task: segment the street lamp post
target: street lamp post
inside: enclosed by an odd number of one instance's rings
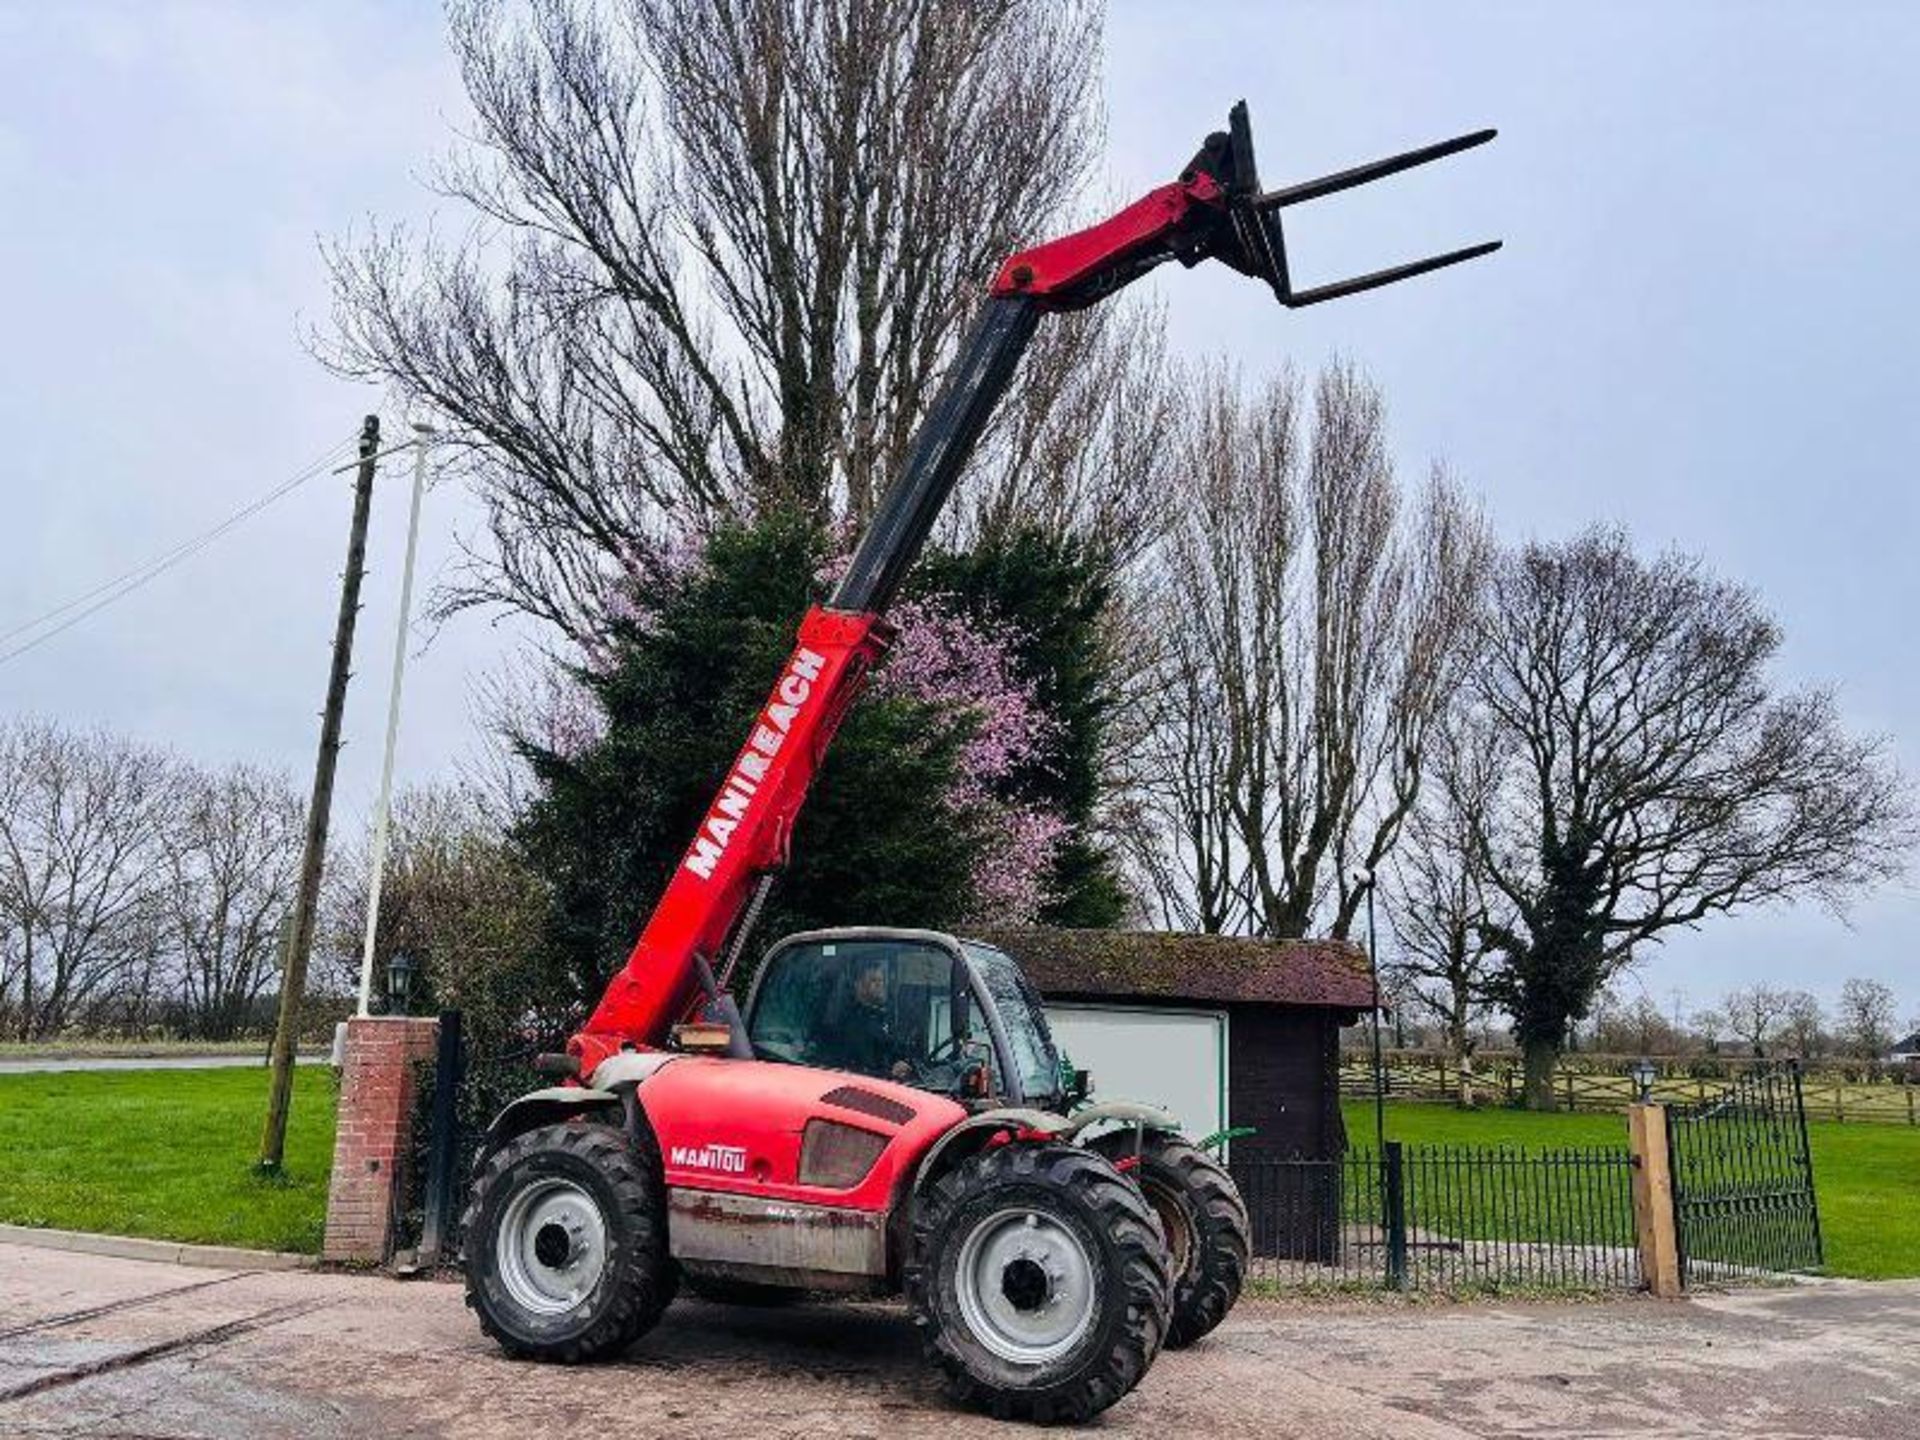
[[[403,566],[380,785],[376,807],[357,1014],[369,1016],[375,950],[391,818],[391,792],[410,619],[427,450],[436,430],[426,423],[414,422],[414,461],[408,527]]]
[[[1650,1103],[1653,1083],[1657,1077],[1657,1068],[1650,1059],[1642,1057],[1631,1067],[1631,1075],[1636,1087],[1637,1102],[1644,1105]]]
[[[1367,951],[1372,989],[1372,1013],[1371,1036],[1376,1141],[1380,1154],[1385,1155],[1384,1068],[1380,1022],[1382,1003],[1377,957],[1375,918],[1375,876],[1371,870],[1361,869],[1353,873],[1353,882],[1364,887],[1367,913]]]
[[[417,972],[417,964],[409,951],[396,950],[388,962],[388,1013],[393,1016],[403,1017],[408,1014],[412,983]]]

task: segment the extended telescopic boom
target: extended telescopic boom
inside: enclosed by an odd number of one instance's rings
[[[603,1058],[623,1048],[667,1044],[677,1023],[700,1015],[729,1027],[734,1053],[748,1054],[737,1011],[713,966],[737,958],[773,874],[786,863],[794,823],[828,744],[892,634],[882,619],[1008,385],[1042,315],[1092,306],[1168,259],[1190,267],[1211,258],[1268,283],[1282,304],[1298,308],[1385,285],[1492,252],[1501,242],[1489,242],[1316,288],[1293,289],[1279,211],[1488,142],[1496,132],[1485,130],[1277,191],[1260,190],[1245,102],[1231,110],[1228,131],[1212,134],[1179,177],[1096,225],[1012,256],[1004,263],[896,478],[828,603],[807,613],[793,653],[631,954],[569,1050],[576,1073],[589,1075]]]

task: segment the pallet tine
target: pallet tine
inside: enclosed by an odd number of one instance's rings
[[[1301,308],[1377,288],[1487,255],[1501,249],[1503,242],[1495,240],[1305,290],[1291,291],[1284,301],[1291,308]]]
[[[1489,142],[1497,136],[1497,129],[1488,128],[1262,194],[1253,203],[1261,211],[1274,210],[1320,198],[1414,168]]]
[[[1244,101],[1232,108],[1229,141],[1236,160],[1228,187],[1228,204],[1239,255],[1235,265],[1268,280],[1278,299],[1290,308],[1301,308],[1374,289],[1493,253],[1502,247],[1499,241],[1486,242],[1344,280],[1299,290],[1293,288],[1279,210],[1350,189],[1486,144],[1498,133],[1488,128],[1272,191],[1259,191],[1249,121]]]

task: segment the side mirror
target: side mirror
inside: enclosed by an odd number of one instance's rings
[[[989,1068],[985,1061],[977,1061],[964,1072],[960,1088],[962,1094],[971,1099],[990,1099],[991,1088]]]
[[[964,1096],[971,1099],[986,1099],[992,1096],[992,1049],[989,1041],[982,1039],[966,1039],[961,1044],[962,1053],[969,1061],[962,1075],[959,1088]]]

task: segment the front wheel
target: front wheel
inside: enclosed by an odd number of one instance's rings
[[[1176,1134],[1150,1131],[1139,1137],[1130,1129],[1098,1137],[1091,1145],[1133,1177],[1160,1222],[1172,1256],[1174,1277],[1173,1313],[1166,1344],[1177,1349],[1193,1343],[1220,1324],[1240,1296],[1250,1256],[1250,1220],[1243,1200],[1231,1176],[1214,1158]]]
[[[1169,1257],[1151,1213],[1138,1192],[1101,1155],[1069,1145],[1014,1143],[983,1152],[960,1163],[916,1202],[907,1296],[926,1349],[953,1397],[1004,1418],[1080,1421],[1097,1414],[1127,1394],[1145,1374],[1166,1335],[1171,1299]]]
[[[485,1330],[510,1356],[578,1364],[618,1354],[654,1325],[673,1296],[674,1270],[666,1249],[664,1188],[657,1160],[619,1130],[598,1123],[554,1124],[517,1137],[487,1159],[479,1172],[465,1219],[467,1298]]]

